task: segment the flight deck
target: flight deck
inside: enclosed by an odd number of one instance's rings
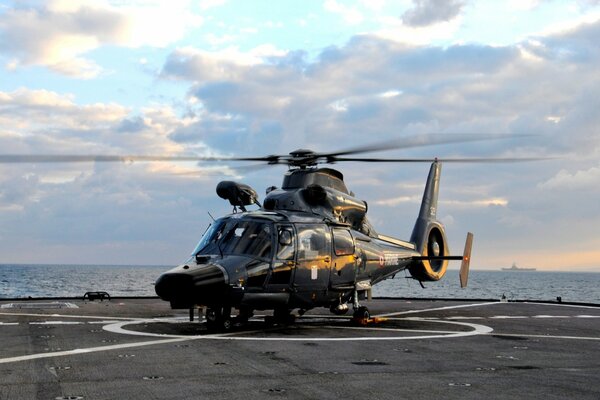
[[[0,301],[0,399],[246,399],[250,398],[307,399],[417,399],[421,398],[474,399],[542,398],[547,399],[600,399],[600,307],[576,304],[475,301],[377,299],[365,302],[374,318],[364,326],[355,326],[350,317],[332,315],[325,309],[310,310],[290,325],[269,324],[259,312],[245,325],[226,333],[209,333],[197,314],[192,323],[186,310],[170,310],[168,303],[152,298],[97,300],[69,299]]]

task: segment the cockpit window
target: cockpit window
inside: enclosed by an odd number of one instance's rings
[[[216,248],[216,242],[221,238],[223,229],[225,226],[225,221],[221,220],[217,220],[207,229],[200,241],[195,248],[192,254],[192,256],[199,254],[214,254],[210,252],[211,249]],[[219,254],[218,248],[216,254]]]
[[[295,255],[295,247],[293,230],[291,226],[278,226],[278,245],[277,250],[276,259],[281,260],[293,260]]]
[[[195,250],[193,255],[242,255],[263,258],[270,258],[272,247],[272,233],[273,229],[271,223],[249,220],[230,219],[228,220],[219,220],[213,224],[205,234]]]

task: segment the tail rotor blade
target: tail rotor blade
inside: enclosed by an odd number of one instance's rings
[[[473,240],[473,233],[469,232],[466,239],[462,262],[460,270],[460,282],[461,288],[467,287],[469,271],[471,256],[471,252]]]

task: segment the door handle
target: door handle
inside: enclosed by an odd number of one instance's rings
[[[326,263],[330,263],[331,261],[331,257],[329,256],[325,256],[324,258],[324,262]]]

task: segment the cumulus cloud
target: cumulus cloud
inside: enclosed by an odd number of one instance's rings
[[[595,190],[600,184],[600,167],[592,167],[586,170],[581,170],[571,173],[563,169],[550,179],[538,185],[542,189],[547,189],[552,190],[556,189],[571,190]]]
[[[327,48],[314,60],[309,60],[300,53],[271,52],[267,58],[251,53],[214,53],[188,48],[173,51],[162,68],[162,76],[190,82],[188,95],[209,112],[230,116],[224,129],[230,131],[266,125],[278,126],[283,136],[281,143],[289,142],[300,134],[316,146],[330,147],[350,132],[360,132],[365,139],[369,134],[384,138],[406,133],[442,132],[543,133],[543,140],[525,139],[517,150],[512,143],[476,147],[480,155],[491,155],[487,150],[494,151],[497,156],[521,156],[571,152],[584,148],[591,152],[599,146],[600,139],[595,131],[598,82],[596,65],[600,58],[596,40],[600,22],[583,24],[566,33],[543,36],[513,46],[455,45],[446,48],[409,46],[375,36],[357,36],[344,46]],[[463,153],[474,149],[469,146],[459,146]],[[571,131],[568,137],[558,132]]]
[[[414,27],[426,26],[441,22],[452,20],[458,16],[464,6],[464,1],[458,0],[445,0],[441,1],[437,0],[414,0],[414,6],[403,14],[402,19],[403,22],[408,25]]]
[[[14,69],[22,65],[41,65],[61,74],[82,78],[96,77],[103,70],[94,61],[83,56],[102,45],[109,44],[128,47],[151,46],[164,46],[182,37],[186,30],[201,23],[201,18],[188,11],[189,2],[159,3],[118,2],[114,5],[104,2],[84,0],[70,1],[53,0],[45,2],[29,1],[16,3],[6,8],[0,15],[0,54],[4,54],[9,60],[7,68]]]
[[[158,105],[141,109],[137,112],[117,104],[96,103],[80,105],[75,102],[73,97],[44,90],[31,90],[22,88],[11,92],[0,92],[0,142],[4,153],[54,153],[87,154],[106,152],[125,154],[176,154],[182,151],[182,147],[170,140],[168,136],[173,130],[191,123],[193,119],[179,117],[171,107]]]

